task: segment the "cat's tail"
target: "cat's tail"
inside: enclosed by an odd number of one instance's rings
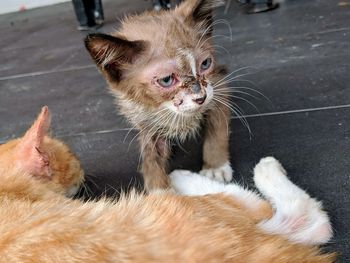
[[[268,233],[281,235],[293,242],[311,245],[323,244],[329,241],[333,234],[329,218],[325,211],[322,210],[322,204],[309,196],[306,192],[291,182],[287,177],[285,171],[279,162],[274,157],[267,157],[262,159],[256,166],[254,170],[254,177],[255,185],[259,190],[271,203],[275,209],[275,213],[270,219],[260,222],[258,227]]]

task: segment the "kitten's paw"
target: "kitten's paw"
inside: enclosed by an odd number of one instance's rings
[[[229,162],[227,162],[221,166],[217,168],[208,169],[204,169],[200,171],[200,174],[209,178],[214,179],[220,182],[229,182],[233,179],[232,178],[233,171]]]

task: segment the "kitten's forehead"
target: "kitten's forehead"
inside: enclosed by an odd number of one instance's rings
[[[160,12],[154,13],[152,12],[130,17],[124,20],[123,25],[118,34],[129,40],[142,40],[147,42],[149,47],[148,58],[142,61],[148,61],[146,64],[148,65],[150,61],[156,61],[171,60],[175,62],[175,66],[182,74],[195,76],[198,72],[197,66],[199,57],[211,49],[210,41],[206,41],[205,35],[203,37],[203,32],[199,30],[187,21],[183,16],[179,16],[174,10],[170,12]],[[159,70],[153,70],[158,72],[163,75]]]
[[[195,49],[196,43],[198,42],[199,34],[196,29],[187,24],[184,18],[176,16],[174,12],[166,12],[162,13],[148,13],[131,17],[125,20],[124,20],[122,28],[118,33],[129,40],[143,40],[148,42],[153,50],[153,53],[159,52],[165,54],[169,57],[176,58],[179,49]]]
[[[198,75],[197,74],[196,61],[194,51],[190,49],[182,48],[177,49],[176,58],[177,67],[183,71],[191,73],[194,76]]]

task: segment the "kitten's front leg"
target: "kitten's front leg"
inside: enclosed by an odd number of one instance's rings
[[[169,179],[166,172],[166,169],[170,152],[170,147],[168,143],[165,139],[160,137],[156,135],[151,138],[148,137],[146,133],[142,133],[139,138],[141,151],[142,162],[141,169],[143,175],[145,190],[149,191],[157,189],[165,189],[169,187]]]
[[[232,174],[233,172],[229,160],[229,144],[230,122],[230,110],[226,106],[222,105],[216,105],[216,107],[210,110],[207,115],[206,124],[204,128],[205,130],[205,138],[203,148],[203,168],[200,173],[201,174],[210,178],[212,178],[222,182],[230,182],[232,179]]]

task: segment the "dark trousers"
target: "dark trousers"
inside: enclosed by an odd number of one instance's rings
[[[80,26],[86,26],[90,27],[96,25],[96,19],[104,20],[104,17],[102,5],[102,4],[101,0],[72,0],[74,8],[75,13]]]
[[[166,9],[169,7],[166,5],[170,4],[170,0],[153,0],[153,4],[155,5],[159,5],[160,6],[164,9]]]

